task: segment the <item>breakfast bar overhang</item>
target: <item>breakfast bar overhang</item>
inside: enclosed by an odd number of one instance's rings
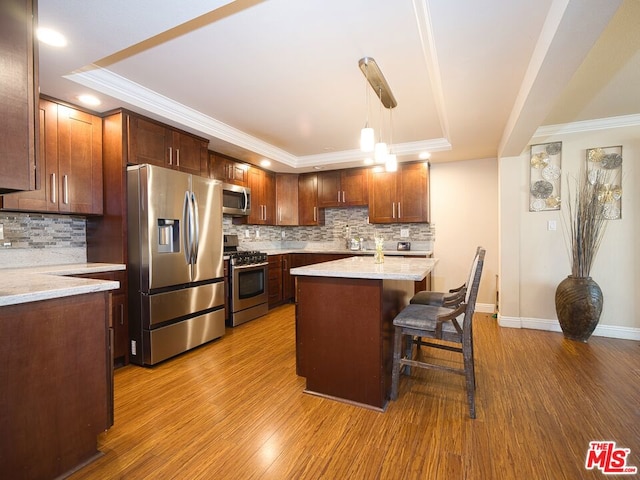
[[[296,276],[296,362],[297,374],[306,378],[305,392],[383,411],[388,401],[391,385],[393,346],[393,319],[408,303],[415,291],[415,284],[425,279],[437,263],[437,259],[423,258],[386,257],[383,263],[374,263],[373,257],[351,257],[349,258],[291,269],[291,274]]]

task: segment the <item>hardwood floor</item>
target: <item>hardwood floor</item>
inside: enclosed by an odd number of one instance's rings
[[[590,440],[616,441],[617,446],[630,449],[627,465],[640,467],[640,342],[593,337],[587,345],[564,340],[560,333],[500,328],[489,315],[476,315],[475,342],[477,386],[477,420],[468,417],[463,377],[433,370],[413,369],[411,377],[401,377],[399,399],[390,403],[385,414],[302,393],[306,381],[295,375],[294,306],[284,305],[262,318],[228,331],[225,337],[150,369],[130,365],[115,372],[115,425],[98,440],[104,456],[73,475],[71,479],[479,479],[604,479],[602,471],[584,469]],[[452,353],[434,352],[445,361],[453,361]]]

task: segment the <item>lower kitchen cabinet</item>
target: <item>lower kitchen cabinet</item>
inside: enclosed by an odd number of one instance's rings
[[[110,292],[96,292],[85,294],[0,307],[0,383],[2,387],[0,398],[0,423],[2,430],[0,437],[0,470],[3,478],[22,478],[39,479],[64,478],[76,469],[98,457],[97,436],[113,425],[113,374],[109,349]]]
[[[120,271],[106,272],[76,275],[76,277],[116,281],[120,282],[120,288],[111,292],[112,296],[111,305],[111,320],[110,327],[113,332],[112,359],[114,367],[119,367],[129,364],[129,333],[128,310],[127,275],[125,270]]]
[[[268,255],[268,304],[269,308],[273,308],[283,303],[284,299],[283,294],[283,258],[287,255],[281,254],[277,255]]]

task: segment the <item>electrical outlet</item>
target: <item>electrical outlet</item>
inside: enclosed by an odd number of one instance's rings
[[[260,230],[261,229],[257,228],[255,233],[255,237],[258,238],[260,238]]]
[[[407,228],[402,228],[400,234],[401,238],[408,238],[410,235],[410,230]]]
[[[249,229],[245,229],[245,233],[244,231],[245,235],[244,234],[245,238],[249,238],[250,237],[250,233]]]
[[[286,236],[286,234],[284,230],[281,231],[281,236],[282,240],[285,240]]]
[[[556,220],[549,220],[548,223],[548,231],[556,231],[557,227]]]

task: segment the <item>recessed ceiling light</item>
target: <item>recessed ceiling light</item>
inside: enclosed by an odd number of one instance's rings
[[[419,158],[423,160],[429,159],[431,155],[430,153],[425,151],[426,152],[422,152],[419,154]]]
[[[313,168],[316,170],[323,170],[324,167],[322,166],[314,166]]]
[[[272,164],[271,163],[269,160],[263,159],[262,161],[261,159],[260,165],[264,167],[268,167]]]
[[[46,28],[37,28],[37,36],[38,40],[48,45],[59,47],[63,47],[67,45],[67,41],[65,37],[60,33],[54,30]]]
[[[77,97],[80,102],[86,105],[92,106],[96,106],[101,104],[101,101],[96,97],[92,95],[86,94],[84,94]]]
[[[373,160],[370,158],[365,158],[364,160],[364,164],[367,165],[371,165],[373,164]]]

